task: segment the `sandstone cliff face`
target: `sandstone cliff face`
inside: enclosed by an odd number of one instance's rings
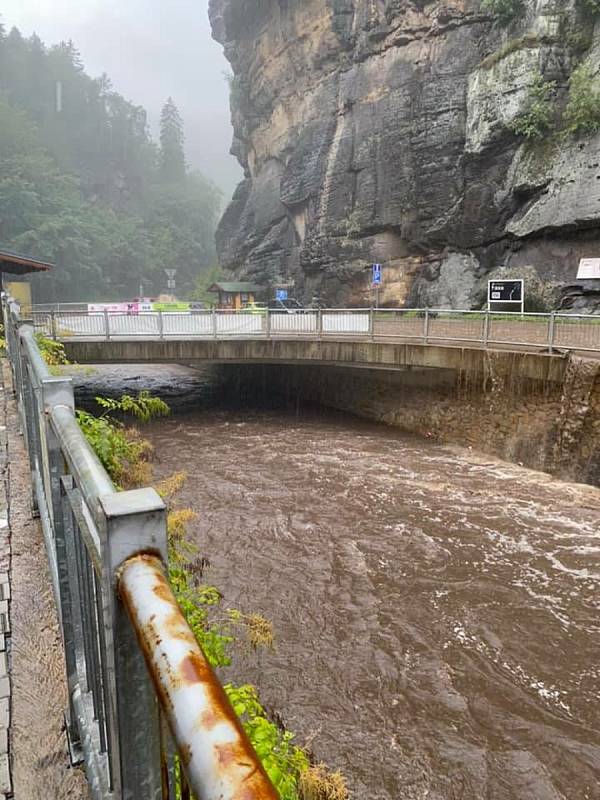
[[[569,77],[578,62],[588,60],[595,75],[600,69],[600,36],[580,0],[525,0],[526,11],[506,29],[474,0],[210,0],[210,14],[215,38],[222,42],[234,74],[232,89],[233,148],[246,174],[221,222],[216,241],[223,265],[237,274],[266,283],[280,276],[294,278],[297,295],[308,301],[315,293],[330,304],[369,302],[371,262],[385,263],[384,302],[389,305],[449,305],[463,308],[477,303],[486,275],[495,268],[534,268],[546,283],[573,280],[579,257],[600,254],[600,137],[564,140],[557,136],[531,147],[510,130],[510,124],[527,106],[531,87],[538,78],[556,82],[554,101],[558,109],[566,103]]]

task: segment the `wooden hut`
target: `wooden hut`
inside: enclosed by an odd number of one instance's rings
[[[248,282],[217,282],[208,288],[208,292],[217,294],[218,298],[216,303],[216,307],[222,310],[238,311],[248,303],[254,303],[256,294],[260,291],[260,287],[255,284]]]

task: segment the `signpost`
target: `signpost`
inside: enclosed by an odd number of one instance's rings
[[[493,306],[518,305],[521,309],[521,315],[524,311],[524,281],[521,279],[512,279],[508,280],[488,280],[488,311],[498,310]]]
[[[383,282],[382,277],[382,264],[372,264],[372,286],[375,291],[375,308],[379,308],[379,290]]]
[[[165,269],[164,271],[167,277],[167,288],[172,291],[175,290],[175,280],[176,270],[172,269]]]

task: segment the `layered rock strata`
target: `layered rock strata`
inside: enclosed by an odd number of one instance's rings
[[[506,267],[515,275],[533,270],[547,287],[574,280],[579,257],[600,255],[600,134],[581,138],[562,136],[570,76],[579,63],[589,64],[593,83],[600,68],[600,28],[583,0],[524,0],[524,9],[507,28],[476,0],[210,0],[210,16],[215,38],[222,43],[233,71],[232,88],[233,151],[246,172],[219,226],[217,244],[223,266],[237,275],[266,284],[291,277],[302,300],[318,296],[328,304],[370,302],[370,263],[384,263],[383,302],[388,305],[422,305],[468,307],[478,304],[482,285],[490,271]],[[530,143],[512,131],[512,123],[530,106],[532,88],[541,82],[550,84],[555,115],[546,139]]]

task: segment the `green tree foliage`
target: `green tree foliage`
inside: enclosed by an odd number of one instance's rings
[[[502,25],[507,25],[514,19],[525,12],[523,0],[482,0],[482,7],[490,11]]]
[[[543,76],[539,72],[530,88],[526,110],[515,118],[510,126],[513,132],[524,137],[529,140],[538,140],[544,138],[552,126],[555,116],[554,105],[552,101],[556,83],[552,81],[544,81]]]
[[[589,135],[600,131],[600,83],[597,76],[593,74],[590,63],[583,63],[575,69],[570,78],[568,103],[564,113],[565,132],[570,135]]]
[[[158,149],[150,138],[144,109],[131,103],[114,91],[106,74],[95,80],[85,74],[78,52],[71,41],[48,49],[36,35],[25,40],[16,28],[6,34],[0,26],[0,244],[48,259],[57,264],[53,274],[36,280],[38,300],[127,299],[137,294],[141,283],[147,294],[158,294],[165,286],[164,269],[177,269],[179,291],[191,291],[198,276],[215,263],[214,235],[221,199],[218,189],[200,175],[186,172],[183,151],[183,125],[172,102],[165,123],[165,146]]]
[[[600,0],[581,0],[583,7],[594,14],[600,13]]]
[[[186,171],[184,148],[184,140],[183,123],[173,99],[169,97],[161,110],[160,131],[160,169],[162,178],[166,182],[180,182],[185,179]]]
[[[203,272],[197,279],[193,291],[191,292],[190,299],[199,301],[208,306],[215,303],[216,295],[207,292],[211,285],[223,279],[223,275],[222,270],[217,265]]]

